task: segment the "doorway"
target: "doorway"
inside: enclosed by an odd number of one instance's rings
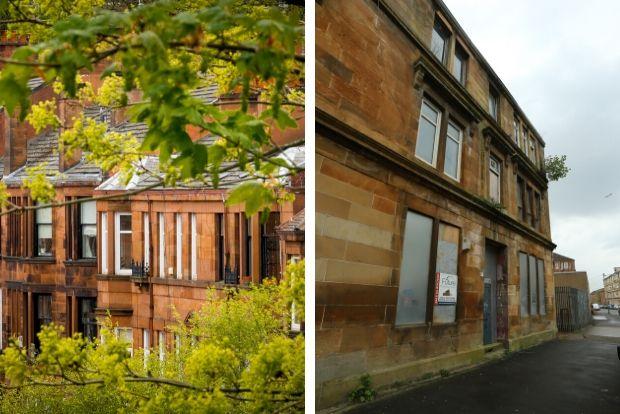
[[[484,296],[483,299],[483,342],[485,345],[508,340],[508,312],[507,283],[508,279],[506,261],[506,247],[487,241],[485,247],[485,263],[483,275]]]

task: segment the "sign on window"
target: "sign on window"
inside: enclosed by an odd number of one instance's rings
[[[458,279],[457,275],[446,273],[437,272],[436,275],[435,300],[435,305],[452,305],[456,304],[457,296],[457,289]]]

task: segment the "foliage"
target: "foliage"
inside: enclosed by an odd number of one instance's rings
[[[371,380],[369,374],[364,374],[360,379],[360,384],[357,388],[350,392],[349,397],[349,401],[361,403],[371,401],[375,399],[377,393],[372,387]]]
[[[0,73],[0,104],[13,114],[29,121],[38,131],[61,126],[56,107],[50,100],[31,106],[28,80],[36,76],[42,77],[65,102],[85,107],[96,104],[127,114],[131,121],[146,123],[148,130],[141,144],[125,134],[109,131],[106,124],[80,116],[65,120],[60,140],[62,149],[70,154],[80,148],[90,160],[111,174],[122,170],[125,182],[135,174],[152,174],[165,186],[174,186],[193,181],[218,189],[221,175],[233,168],[240,168],[245,182],[231,192],[231,203],[247,203],[249,213],[268,211],[274,203],[291,199],[283,190],[282,179],[302,170],[281,154],[290,146],[299,146],[303,141],[280,146],[273,142],[274,131],[297,127],[295,118],[303,108],[304,58],[296,53],[303,48],[302,9],[271,1],[264,3],[238,0],[178,1],[160,0],[141,5],[131,1],[41,1],[17,0],[0,3],[0,12],[14,34],[30,34],[31,44],[16,49],[10,59],[0,58],[4,65]],[[193,95],[192,91],[215,83],[234,106],[204,102]],[[159,158],[160,171],[146,171],[140,160],[155,153]],[[189,131],[198,131],[203,136],[220,137],[214,145],[191,140]],[[265,110],[259,111],[250,104],[258,100]],[[31,185],[32,195],[41,194]]]
[[[549,181],[557,181],[567,176],[570,170],[566,163],[566,155],[559,156],[547,156],[545,159],[545,170]]]
[[[304,392],[304,336],[291,337],[288,329],[290,317],[290,289],[272,282],[247,289],[219,291],[211,289],[203,307],[186,321],[181,319],[171,330],[175,337],[175,347],[160,357],[159,349],[137,350],[131,356],[128,345],[114,335],[114,328],[108,319],[101,330],[101,338],[92,343],[78,334],[65,338],[62,327],[51,325],[44,327],[39,334],[40,351],[36,358],[12,343],[0,357],[0,374],[6,377],[7,385],[0,398],[0,411],[26,412],[108,412],[179,413],[208,412],[218,413],[303,412]],[[302,263],[293,271],[303,278]]]

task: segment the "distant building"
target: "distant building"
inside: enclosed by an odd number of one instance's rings
[[[553,253],[552,257],[553,261],[557,326],[559,331],[574,331],[582,328],[591,322],[591,318],[589,294],[590,293],[587,272],[575,270],[575,260],[559,254]]]
[[[603,281],[604,283],[605,296],[608,304],[620,306],[620,267],[614,267],[614,273],[611,274],[605,277]]]
[[[571,258],[555,253],[554,252],[552,256],[553,262],[553,266],[554,272],[564,272],[575,271],[575,260]]]
[[[594,291],[590,293],[590,303],[593,304],[595,303],[600,304],[607,304],[606,299],[605,291],[604,287]]]

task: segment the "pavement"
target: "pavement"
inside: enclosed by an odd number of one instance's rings
[[[512,354],[501,360],[464,373],[423,386],[387,396],[371,403],[354,407],[346,413],[391,413],[515,413],[620,414],[620,363],[616,348],[620,341],[620,316],[606,314],[606,310],[595,314],[606,318],[593,321],[595,325],[585,330],[582,335],[564,336],[533,348]]]

